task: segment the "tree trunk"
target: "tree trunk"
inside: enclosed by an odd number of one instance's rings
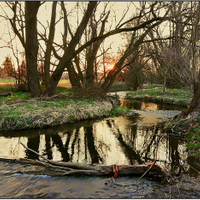
[[[39,76],[37,69],[37,60],[38,48],[37,29],[37,13],[40,6],[40,2],[34,2],[29,1],[31,2],[25,2],[25,14],[26,28],[25,26],[26,34],[25,50],[26,58],[26,63],[28,82],[29,88],[31,92],[31,96],[33,97],[37,97],[41,96],[42,92],[40,87]]]
[[[47,46],[45,54],[44,69],[45,85],[47,88],[50,78],[50,62],[52,49],[52,45],[54,37],[55,29],[56,10],[57,1],[54,1],[52,7],[51,23],[50,24],[49,37],[47,42]]]
[[[179,116],[180,117],[184,117],[188,115],[196,112],[200,112],[200,82],[199,80],[196,86],[196,90],[194,91],[194,95],[192,101],[191,101],[189,106],[187,110],[180,113]]]
[[[59,81],[65,68],[67,67],[68,71],[69,75],[71,70],[74,76],[75,68],[71,65],[71,61],[74,56],[71,55],[75,52],[75,48],[78,43],[80,40],[84,30],[85,30],[86,27],[89,19],[93,12],[93,11],[97,4],[97,2],[91,2],[93,1],[89,2],[88,7],[78,28],[74,36],[68,46],[65,50],[65,52],[58,65],[56,69],[53,73],[49,81],[49,83],[44,94],[44,95],[51,96],[55,93],[56,88]],[[73,76],[72,75],[70,81],[72,80],[75,83],[77,81],[73,80]]]
[[[163,79],[164,78],[163,82],[164,80],[163,85],[163,92],[166,92],[166,81],[167,77],[166,79],[167,73],[165,71],[164,75]]]
[[[102,40],[99,40],[91,44],[88,50],[86,57],[87,61],[86,78],[86,87],[91,86],[93,83],[94,85],[95,77],[95,73],[96,69],[95,65],[97,53],[99,49],[102,42],[103,42],[103,38]],[[92,38],[97,37],[97,27],[97,23],[92,21],[92,17],[91,20],[90,26],[92,30]],[[98,36],[102,36],[105,30],[105,24],[107,20],[110,13],[111,12],[108,12],[105,17],[105,18],[102,22],[99,35]]]
[[[107,93],[108,92],[109,92],[112,85],[114,81],[116,76],[117,76],[118,73],[117,70],[113,71],[115,70],[111,70],[111,72],[110,70],[107,76],[101,86],[102,90]],[[115,67],[117,65],[116,63]]]

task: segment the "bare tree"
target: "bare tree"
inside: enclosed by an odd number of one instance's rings
[[[101,86],[102,90],[108,92],[117,74],[123,69],[123,65],[127,57],[129,57],[131,53],[136,51],[143,42],[144,38],[146,37],[150,30],[162,23],[166,18],[167,14],[160,16],[159,10],[156,3],[143,3],[141,10],[144,9],[144,12],[141,12],[140,15],[131,17],[130,19],[124,22],[120,20],[115,29],[104,33],[104,25],[108,17],[108,13],[101,21],[101,28],[99,34],[96,34],[92,24],[90,24],[93,31],[93,37],[82,45],[80,45],[80,41],[86,27],[90,19],[94,18],[94,11],[97,5],[97,2],[89,2],[80,23],[73,34],[69,23],[67,14],[63,3],[60,4],[63,12],[64,22],[63,45],[56,44],[54,40],[54,34],[56,22],[55,21],[56,2],[54,2],[52,6],[52,14],[48,38],[44,38],[46,43],[45,58],[46,89],[43,94],[45,96],[50,96],[54,94],[57,85],[65,69],[68,71],[70,81],[74,89],[75,87],[81,88],[81,76],[77,73],[77,70],[72,63],[73,59],[76,59],[76,56],[86,48],[91,48],[91,52],[93,52],[93,58],[88,58],[88,62],[95,63],[91,61],[94,58],[100,43],[107,37],[124,32],[136,32],[140,30],[140,33],[137,39],[133,41],[128,46],[123,55],[108,74]],[[37,12],[42,3],[38,2],[25,2],[25,22],[23,19],[23,5],[15,1],[15,3],[8,4],[13,11],[13,18],[9,19],[15,33],[18,37],[25,49],[26,55],[26,61],[29,84],[32,96],[37,97],[42,95],[41,89],[39,83],[39,77],[37,69],[37,55],[38,49],[37,26]],[[49,74],[49,62],[52,50],[55,58],[58,59],[58,63],[50,77]],[[94,65],[92,67],[88,67],[86,72],[89,82],[94,78],[92,78],[94,71]],[[138,19],[142,19],[138,25],[124,28],[130,22]],[[60,48],[62,53],[59,56],[55,47]],[[70,40],[66,41],[67,34],[72,37]],[[79,68],[78,72],[80,72]]]

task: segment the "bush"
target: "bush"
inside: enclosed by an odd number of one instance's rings
[[[111,112],[111,114],[115,115],[116,116],[122,115],[128,112],[129,112],[130,108],[129,110],[126,106],[118,106],[114,108]]]

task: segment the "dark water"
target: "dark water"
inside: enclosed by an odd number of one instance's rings
[[[178,140],[164,133],[163,128],[164,122],[179,113],[180,107],[158,105],[153,103],[147,103],[138,101],[132,102],[122,100],[120,104],[128,106],[131,110],[127,116],[112,117],[96,120],[92,120],[46,129],[1,133],[0,138],[0,157],[11,158],[21,158],[40,159],[38,156],[24,149],[20,144],[20,142],[33,149],[49,159],[57,161],[74,162],[85,164],[105,165],[118,164],[140,164],[154,162],[156,150],[157,152],[157,164],[165,168],[172,173],[177,173],[181,164],[185,173],[181,182],[184,186],[197,180],[197,174],[189,169],[189,164],[184,160],[188,159],[184,140]],[[172,193],[181,196],[177,191],[177,186],[173,188],[165,183],[158,182],[142,178],[138,183],[134,182],[140,177],[116,177],[116,184],[111,183],[107,185],[103,184],[111,177],[96,177],[82,176],[60,177],[53,177],[41,175],[21,175],[17,171],[45,171],[46,169],[40,166],[25,165],[6,162],[0,162],[0,198],[152,198],[162,197],[163,194],[169,195],[170,188]],[[193,197],[198,197],[200,193],[198,186]],[[183,189],[179,182],[180,189]],[[193,184],[192,189],[196,188]],[[185,199],[188,196],[184,195]],[[192,195],[188,192],[189,196]]]

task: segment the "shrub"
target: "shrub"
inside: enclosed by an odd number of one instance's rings
[[[111,112],[111,114],[116,115],[114,116],[122,115],[128,112],[129,112],[130,108],[129,110],[126,106],[118,106],[114,108]]]

